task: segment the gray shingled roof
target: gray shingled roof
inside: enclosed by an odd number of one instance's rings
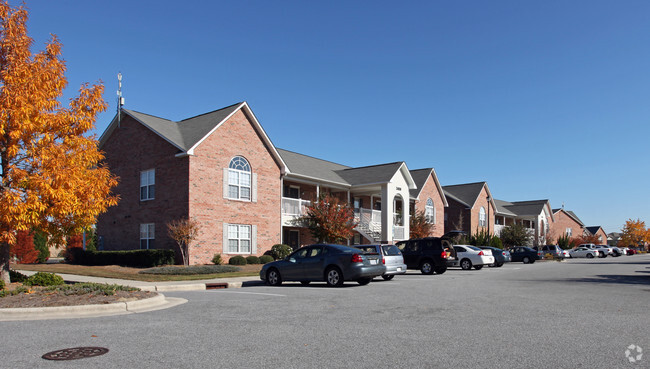
[[[410,169],[410,173],[417,187],[416,189],[410,189],[410,196],[413,198],[417,198],[422,189],[427,181],[429,176],[433,169],[431,168],[423,168],[425,169],[411,170]]]
[[[512,205],[512,203],[506,201],[495,199],[494,200],[496,207],[496,211],[497,215],[501,215],[515,217],[518,215],[507,208],[508,205]]]
[[[138,120],[165,139],[184,151],[189,150],[209,133],[213,129],[227,117],[240,107],[242,103],[238,103],[233,105],[211,112],[177,122],[162,118],[130,110],[123,109],[123,111]]]
[[[457,201],[468,207],[472,207],[486,183],[487,182],[475,182],[477,183],[462,184],[456,185],[442,186],[443,190],[446,196],[456,200]]]
[[[317,179],[325,180],[331,182],[343,184],[350,184],[337,173],[339,171],[351,168],[349,167],[320,159],[278,148],[277,150],[291,173]]]
[[[497,200],[502,202],[504,208],[518,216],[536,216],[542,213],[544,207],[548,202],[548,200],[535,200],[529,201],[507,202],[501,200]]]
[[[390,163],[364,167],[349,168],[337,171],[335,172],[344,179],[351,185],[359,185],[383,183],[389,182],[404,163],[405,162],[393,162],[395,163]]]
[[[589,226],[587,227],[583,227],[592,235],[596,235],[596,234],[601,227],[599,226]]]

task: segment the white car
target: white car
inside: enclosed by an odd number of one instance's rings
[[[577,247],[583,247],[598,251],[597,256],[604,258],[611,252],[609,248],[607,247],[603,247],[592,243],[590,244],[581,244]]]
[[[596,257],[600,254],[598,250],[582,246],[570,250],[569,254],[571,258],[577,258],[581,257],[592,258]]]
[[[454,249],[456,252],[456,258],[448,261],[448,266],[459,266],[464,270],[470,270],[473,266],[476,270],[480,270],[485,265],[493,264],[495,260],[491,250],[483,250],[477,247],[468,245],[453,245]]]
[[[563,249],[562,252],[562,257],[565,258],[570,258],[571,256],[569,250],[567,250]]]

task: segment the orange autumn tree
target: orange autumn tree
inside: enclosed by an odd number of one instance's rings
[[[68,107],[64,107],[58,102],[67,83],[64,73],[66,68],[61,56],[62,45],[54,35],[45,46],[45,50],[35,54],[30,51],[33,41],[27,34],[26,23],[28,15],[24,7],[13,8],[4,0],[0,4],[0,276],[5,282],[9,281],[10,246],[16,242],[16,232],[35,229],[47,232],[54,241],[61,240],[66,234],[78,234],[95,222],[98,215],[117,202],[117,197],[110,194],[110,189],[118,183],[106,167],[99,165],[104,156],[98,150],[96,137],[86,135],[94,126],[96,115],[107,108],[102,96],[103,85],[81,85],[78,97],[71,99]]]
[[[16,237],[16,241],[12,248],[11,252],[12,256],[15,256],[18,262],[25,264],[35,263],[38,258],[38,252],[35,248],[33,234],[28,231],[18,231]]]
[[[339,243],[351,238],[354,234],[354,229],[357,224],[354,220],[354,211],[348,205],[341,202],[338,198],[334,197],[329,194],[321,195],[319,200],[313,202],[313,204],[306,209],[306,214],[302,219],[314,237],[319,243],[326,242],[334,242]]]
[[[636,247],[646,242],[650,242],[650,229],[646,228],[645,222],[638,219],[636,220],[628,219],[625,224],[621,232],[621,237],[618,244],[624,247],[632,246]]]

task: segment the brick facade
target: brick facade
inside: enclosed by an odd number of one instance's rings
[[[445,208],[442,196],[435,182],[433,174],[430,174],[427,179],[419,194],[419,200],[415,200],[415,211],[417,212],[424,211],[427,203],[427,199],[432,198],[435,210],[435,222],[433,231],[430,236],[439,237],[445,233],[445,225],[444,221],[445,213]]]
[[[550,233],[552,238],[555,240],[559,237],[567,233],[567,229],[570,229],[571,237],[569,238],[581,237],[583,234],[583,226],[566,213],[567,212],[561,209],[554,213],[554,221],[551,225],[551,229]]]
[[[154,223],[155,227],[155,249],[175,249],[175,242],[167,236],[166,224],[170,221],[188,216],[189,157],[174,157],[180,150],[129,116],[126,116],[101,148],[105,153],[105,162],[113,174],[119,176],[119,184],[113,191],[121,196],[117,206],[110,207],[107,212],[99,216],[97,224],[97,234],[101,237],[104,250],[131,250],[140,248],[140,224]],[[155,199],[140,202],[140,172],[155,168]]]

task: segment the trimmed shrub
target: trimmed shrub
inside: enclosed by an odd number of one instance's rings
[[[103,295],[110,296],[115,295],[116,291],[125,291],[129,292],[140,291],[140,288],[119,285],[115,284],[87,283],[77,283],[72,285],[52,286],[47,288],[46,291],[55,291],[67,296],[72,295],[83,295],[87,294],[98,295]]]
[[[276,260],[283,259],[287,257],[293,250],[290,246],[282,244],[277,244],[272,246],[271,250],[271,254],[274,258]]]
[[[230,257],[229,264],[232,265],[246,265],[247,263],[246,258],[245,258],[242,256],[238,255],[231,258]]]
[[[64,284],[64,281],[62,277],[52,273],[38,272],[33,275],[27,278],[23,283],[29,286],[55,286]]]
[[[112,251],[89,251],[78,248],[72,248],[67,250],[66,255],[66,260],[73,264],[87,265],[91,266],[96,265],[116,265],[134,267],[142,267],[147,268],[165,265],[174,265],[175,252],[171,250],[154,249],[144,250]]]
[[[265,264],[274,261],[274,258],[272,256],[268,255],[264,255],[260,257],[259,260],[261,264]]]
[[[218,265],[222,265],[223,263],[222,257],[221,254],[215,254],[211,260],[213,264]]]
[[[503,245],[500,238],[496,236],[493,236],[490,242],[490,246],[493,247],[500,248],[498,249],[503,249]]]
[[[13,283],[23,283],[27,278],[27,276],[19,272],[12,270],[10,270],[10,281]]]
[[[194,266],[171,266],[151,268],[138,272],[141,274],[170,275],[189,275],[212,274],[236,272],[241,270],[241,268],[230,265],[198,265]]]
[[[252,255],[247,257],[246,258],[247,264],[260,264],[260,260],[259,257]]]

